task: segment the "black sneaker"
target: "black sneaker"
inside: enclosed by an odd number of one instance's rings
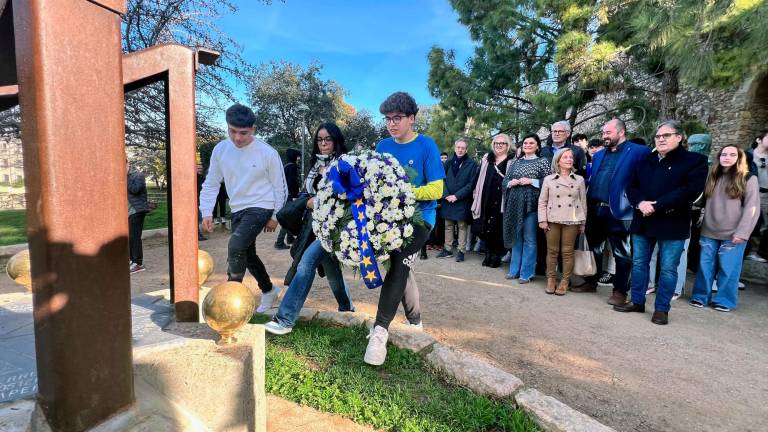
[[[275,249],[279,250],[283,250],[290,249],[290,246],[289,246],[284,243],[275,243],[274,246]]]
[[[463,251],[462,253],[460,250],[456,255],[455,262],[462,262],[465,260]]]
[[[454,256],[454,254],[450,251],[446,249],[443,249],[441,252],[436,255],[436,258],[449,258]]]
[[[612,285],[613,281],[614,275],[607,272],[603,272],[603,273],[599,279],[599,285],[604,286]]]

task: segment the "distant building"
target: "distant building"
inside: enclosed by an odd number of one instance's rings
[[[24,199],[24,176],[23,161],[22,144],[19,139],[13,138],[0,137],[0,210],[24,208],[25,204]]]
[[[23,161],[22,144],[20,140],[11,138],[4,138],[0,137],[0,184],[5,186],[12,185],[23,185],[24,180]]]

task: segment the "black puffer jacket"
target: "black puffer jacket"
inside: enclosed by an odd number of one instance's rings
[[[145,176],[141,173],[132,169],[128,171],[128,202],[136,211],[136,213],[144,213],[149,212]]]

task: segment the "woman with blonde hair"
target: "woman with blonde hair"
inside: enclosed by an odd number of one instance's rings
[[[504,253],[503,234],[503,210],[502,206],[503,188],[503,182],[509,161],[510,137],[505,134],[498,134],[493,138],[490,150],[481,160],[479,173],[473,195],[473,202],[471,208],[473,220],[473,231],[486,243],[486,253],[485,258],[482,262],[482,266],[497,268],[501,265],[501,257]]]
[[[704,192],[705,204],[700,242],[701,249],[699,267],[693,289],[690,305],[700,308],[709,304],[716,310],[726,312],[736,308],[738,301],[738,282],[742,267],[742,260],[747,241],[758,220],[760,208],[758,178],[749,172],[746,155],[741,148],[734,146],[726,146],[720,150],[710,169]],[[712,292],[713,281],[717,282],[718,290],[713,297]]]
[[[565,295],[567,290],[574,265],[574,248],[578,234],[584,231],[586,219],[586,190],[584,178],[574,173],[574,154],[569,148],[555,154],[552,163],[552,174],[544,178],[538,204],[538,213],[539,227],[545,231],[547,242],[547,260],[546,267],[547,285],[545,291],[548,294]],[[562,256],[562,278],[558,286],[556,278],[556,269],[558,256]]]

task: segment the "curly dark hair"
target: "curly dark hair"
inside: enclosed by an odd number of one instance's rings
[[[386,115],[386,114],[396,112],[404,114],[407,116],[413,115],[415,116],[418,112],[418,107],[414,98],[409,94],[405,92],[396,92],[387,97],[386,99],[380,106],[380,113]]]
[[[255,115],[251,109],[241,104],[234,104],[227,109],[225,117],[227,124],[239,128],[249,128],[254,126],[256,120]]]

